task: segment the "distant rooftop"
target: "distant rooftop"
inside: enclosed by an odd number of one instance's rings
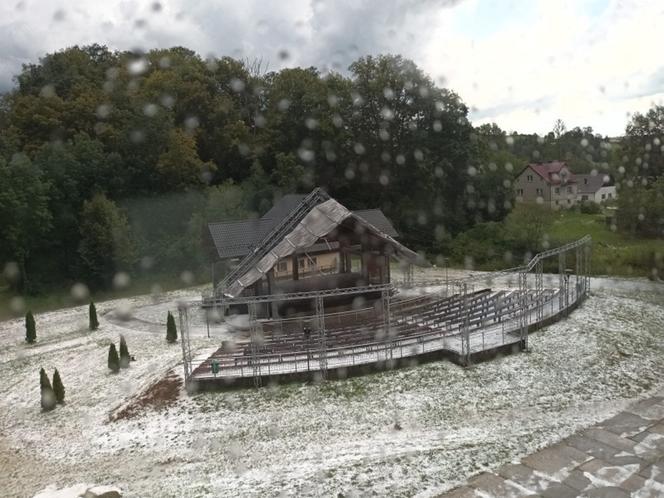
[[[563,161],[549,161],[551,162],[539,163],[529,163],[526,168],[530,168],[534,171],[548,183],[552,185],[556,185],[572,183],[576,183],[576,176],[571,171],[567,163]],[[564,167],[569,171],[569,175],[565,179],[561,172]]]
[[[612,185],[611,179],[608,175],[600,174],[585,174],[581,175],[576,175],[578,186],[578,192],[583,194],[587,193],[592,194],[596,193],[601,187],[605,186]]]

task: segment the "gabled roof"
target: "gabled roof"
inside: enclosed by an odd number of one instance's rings
[[[264,216],[259,219],[253,219],[223,222],[208,223],[209,231],[218,254],[221,259],[241,257],[250,253],[254,247],[294,209],[298,206],[307,195],[301,194],[289,194],[280,198]],[[397,237],[398,233],[391,223],[380,209],[368,209],[353,212],[381,231],[391,237]]]
[[[235,297],[242,293],[244,289],[250,286],[270,271],[279,260],[303,249],[314,245],[319,239],[323,239],[350,219],[352,228],[346,225],[357,233],[367,233],[383,241],[397,258],[423,265],[428,264],[421,256],[404,246],[368,222],[362,217],[350,211],[333,199],[329,199],[312,207],[306,212],[299,215],[297,223],[290,231],[271,243],[261,247],[257,258],[253,261],[249,259],[243,261],[236,270],[238,276],[228,283],[228,287],[223,291],[226,296]]]
[[[557,185],[575,183],[576,181],[575,175],[570,170],[566,162],[562,161],[552,161],[544,163],[529,163],[524,170],[530,168],[549,184],[552,185]],[[565,179],[561,177],[560,173],[563,168],[566,168],[569,172],[569,176]]]
[[[592,194],[596,193],[601,187],[610,185],[611,181],[609,175],[597,174],[585,174],[583,175],[576,175],[578,186],[578,193],[583,194],[587,193]]]
[[[261,217],[265,219],[274,219],[281,220],[297,206],[306,196],[306,194],[287,194],[276,200],[271,209]]]

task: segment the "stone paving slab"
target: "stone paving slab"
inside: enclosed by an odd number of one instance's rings
[[[465,485],[443,494],[441,498],[514,498],[539,496],[546,498],[626,498],[630,497],[647,498],[664,497],[664,390],[654,396],[637,402],[615,416],[592,427],[579,432],[558,443],[523,458],[521,462],[503,465],[494,472],[484,472],[469,479]]]

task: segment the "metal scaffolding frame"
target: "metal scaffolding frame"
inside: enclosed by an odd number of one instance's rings
[[[528,328],[533,323],[540,323],[549,317],[569,312],[570,305],[576,303],[589,292],[590,286],[591,238],[587,236],[574,242],[536,254],[527,265],[486,274],[480,274],[447,282],[457,292],[458,312],[461,318],[455,336],[459,342],[461,363],[470,365],[474,353],[485,349],[484,331],[477,331],[478,316],[481,323],[502,330],[502,344],[510,344],[508,335],[518,341],[522,349],[528,348]],[[250,369],[255,387],[260,387],[264,376],[274,374],[274,368],[270,374],[270,361],[260,353],[263,340],[262,324],[257,318],[258,307],[264,303],[313,299],[315,306],[315,315],[311,318],[317,334],[316,341],[306,346],[306,371],[311,371],[310,362],[318,354],[318,370],[323,380],[328,378],[330,366],[330,357],[337,361],[339,353],[329,349],[324,301],[326,297],[345,295],[358,295],[372,293],[379,295],[384,340],[378,339],[377,358],[386,361],[404,357],[403,339],[393,336],[393,327],[396,331],[404,319],[392,313],[399,313],[400,307],[392,308],[392,296],[396,290],[389,284],[260,296],[221,297],[213,300],[213,309],[222,309],[232,304],[246,304],[248,308],[250,333]],[[516,276],[518,281],[518,293],[506,305],[502,295],[497,297],[493,308],[475,304],[474,283],[483,281]],[[183,303],[178,307],[185,378],[188,383],[192,376],[192,354],[189,330],[189,306],[202,307],[202,301]],[[544,288],[544,259],[557,257],[559,278],[557,308],[554,304],[555,293]],[[566,253],[575,252],[575,286],[571,297]],[[436,321],[422,320],[415,313],[409,319],[435,330]],[[431,337],[440,337],[449,332],[446,325],[441,331],[430,332]],[[531,271],[534,275],[534,287],[529,287],[528,276]],[[424,342],[419,341],[421,353],[425,353]],[[351,312],[366,319],[365,312]]]
[[[223,280],[218,285],[213,294],[215,297],[223,295],[224,289],[232,282],[238,278],[245,268],[256,264],[271,250],[275,242],[280,240],[289,233],[290,233],[300,220],[303,214],[308,213],[313,207],[331,198],[328,194],[320,188],[316,188],[310,193],[273,229],[265,236],[252,252],[245,256],[235,268],[227,274]]]
[[[192,356],[189,329],[189,320],[188,307],[185,303],[178,306],[179,323],[181,334],[180,340],[182,349],[183,357],[185,380],[189,379],[192,373],[191,369],[192,361]]]
[[[520,271],[518,274],[518,283],[520,304],[519,315],[519,330],[520,346],[523,350],[527,348],[528,332],[528,286],[527,281],[528,271]]]
[[[538,321],[542,321],[544,314],[544,298],[543,291],[544,293],[543,282],[543,261],[539,260],[535,266],[535,285],[537,304],[537,317]]]
[[[391,328],[390,292],[384,290],[381,294],[381,309],[383,320],[383,328],[385,348],[385,360],[387,361],[387,357],[389,353],[389,359],[392,360],[393,356],[392,352],[393,348],[393,340]]]
[[[323,296],[319,296],[315,298],[316,321],[316,325],[319,342],[319,362],[320,372],[322,380],[327,379],[327,342],[325,326],[324,305]]]
[[[460,291],[462,306],[462,313],[463,321],[460,330],[462,345],[462,350],[463,364],[466,366],[470,366],[471,362],[470,331],[470,325],[468,285],[465,281],[460,284]]]
[[[227,307],[231,305],[258,303],[284,302],[288,301],[314,299],[319,296],[327,297],[334,296],[364,294],[386,290],[393,292],[395,288],[390,282],[386,284],[377,284],[353,287],[289,293],[254,296],[220,297],[205,300],[205,304],[212,307],[217,306],[223,306]]]
[[[260,328],[260,324],[256,318],[257,317],[256,310],[256,303],[249,303],[248,305],[250,332],[250,341],[251,361],[254,383],[254,387],[260,387],[262,384],[262,379],[260,367],[259,350],[260,344],[262,341],[262,331]]]

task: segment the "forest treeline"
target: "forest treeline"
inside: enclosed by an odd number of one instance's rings
[[[471,126],[468,107],[456,93],[438,85],[412,62],[397,55],[360,57],[344,74],[321,74],[315,67],[265,71],[260,63],[249,63],[228,57],[205,59],[182,47],[140,53],[112,51],[95,44],[48,54],[35,64],[26,65],[0,103],[0,259],[7,281],[18,290],[36,292],[54,285],[83,282],[94,288],[109,287],[117,271],[152,272],[198,271],[207,264],[202,238],[207,222],[261,215],[280,194],[307,191],[319,185],[352,209],[380,207],[395,224],[405,243],[427,253],[445,253],[453,237],[479,223],[503,220],[513,208],[512,184],[515,175],[527,162],[566,159],[574,171],[611,175],[618,183],[660,202],[662,165],[664,110],[656,106],[646,115],[635,115],[620,141],[597,135],[589,128],[567,130],[561,121],[545,136],[508,133],[495,125]],[[661,236],[662,221],[640,200],[625,208],[624,228]]]

